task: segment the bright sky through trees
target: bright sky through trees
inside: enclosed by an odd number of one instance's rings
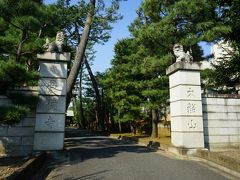
[[[100,71],[98,72],[104,72],[106,69],[111,67],[111,60],[113,59],[114,53],[114,46],[117,42],[117,41],[130,36],[130,34],[128,30],[128,27],[133,21],[136,17],[137,16],[136,11],[140,5],[142,1],[143,0],[129,0],[125,1],[122,1],[120,5],[120,12],[122,16],[123,14],[123,19],[114,24],[113,25],[113,29],[111,34],[111,38],[108,42],[103,45],[97,45],[95,46],[95,50],[97,51],[95,60],[94,60],[92,68],[94,72]],[[204,51],[204,55],[210,54],[210,50],[209,46],[206,45],[206,43],[201,43],[201,47],[202,46]],[[54,3],[58,0],[45,0],[43,1],[47,4],[52,3]],[[72,0],[72,4],[73,3],[77,2],[77,0]],[[106,0],[107,3],[108,0]]]

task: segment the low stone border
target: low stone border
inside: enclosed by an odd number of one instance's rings
[[[6,176],[6,180],[13,180],[26,179],[30,179],[42,166],[47,157],[47,153],[40,153],[35,155],[26,162],[16,171],[7,177]]]

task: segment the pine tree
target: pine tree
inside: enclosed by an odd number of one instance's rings
[[[138,55],[134,53],[137,52],[137,44],[131,39],[124,39],[120,41],[115,45],[115,56],[112,62],[113,67],[107,72],[103,81],[103,84],[107,90],[108,95],[109,95],[116,110],[114,114],[114,119],[116,123],[119,123],[119,128],[121,131],[121,123],[128,122],[130,125],[133,133],[136,133],[135,121],[141,119],[141,95],[139,91],[139,82],[138,82],[141,78],[139,72],[140,72],[137,60]]]
[[[53,36],[47,29],[51,23],[47,19],[52,15],[48,13],[48,8],[42,4],[42,1],[38,0],[33,1],[31,0],[25,0],[16,1],[10,0],[2,0],[0,3],[0,26],[1,24],[0,33],[0,60],[1,65],[0,69],[1,73],[1,87],[0,87],[2,94],[6,91],[8,87],[11,87],[15,85],[22,85],[25,83],[38,79],[35,71],[38,67],[36,59],[36,54],[42,51],[41,47],[44,43],[44,36]]]

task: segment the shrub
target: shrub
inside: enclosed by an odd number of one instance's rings
[[[16,106],[8,107],[2,106],[4,107],[0,107],[0,123],[8,124],[12,124],[20,122],[23,117],[27,115],[28,112],[29,114],[30,109],[24,106]]]
[[[38,102],[38,96],[32,95],[24,95],[20,93],[9,93],[11,94],[7,95],[11,100],[13,103],[14,104],[20,106],[24,106],[31,109],[32,110],[34,110],[35,109]]]
[[[30,85],[36,84],[39,77],[38,73],[35,71],[28,71],[24,65],[17,63],[14,61],[9,60],[7,61],[0,60],[0,85],[1,83],[0,90],[0,94],[5,94],[8,88],[13,87],[20,86],[24,84]]]

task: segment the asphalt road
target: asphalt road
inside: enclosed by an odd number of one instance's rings
[[[36,179],[52,179],[56,180],[60,179],[73,180],[223,180],[228,178],[222,175],[217,171],[213,170],[213,169],[194,161],[184,160],[178,160],[158,153],[135,144],[127,143],[129,144],[124,143],[119,140],[115,140],[104,136],[96,136],[86,131],[67,131],[67,137],[65,140],[66,150],[59,152],[54,152],[50,153],[48,160],[43,168],[35,178]]]

